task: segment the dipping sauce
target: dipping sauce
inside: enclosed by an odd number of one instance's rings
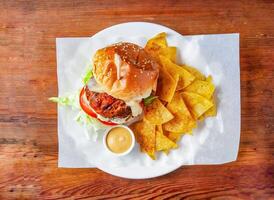
[[[116,127],[112,129],[107,133],[106,142],[106,144],[110,151],[114,152],[115,153],[123,153],[125,152],[131,147],[132,143],[132,137],[130,133],[126,128],[120,127]]]

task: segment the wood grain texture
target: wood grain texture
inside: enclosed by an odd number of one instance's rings
[[[0,199],[161,199],[270,199],[274,197],[274,139],[273,102],[274,27],[274,2],[270,0],[258,1],[228,1],[224,0],[212,1],[162,1],[158,0],[146,1],[121,0],[103,1],[61,1],[57,0],[19,1],[0,0],[0,161]],[[48,102],[48,97],[57,95],[55,44],[55,37],[76,37],[89,36],[109,26],[127,21],[144,21],[157,23],[165,25],[185,35],[240,32],[241,87],[241,118],[242,122],[240,150],[237,162],[218,166],[197,166],[183,167],[165,176],[146,180],[130,180],[118,178],[107,174],[95,169],[57,169],[57,120],[56,105]]]

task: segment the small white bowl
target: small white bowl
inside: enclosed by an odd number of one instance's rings
[[[116,125],[118,126],[113,126],[107,129],[104,133],[103,140],[103,144],[106,150],[113,155],[117,156],[121,157],[119,156],[124,156],[130,153],[134,147],[135,145],[135,137],[133,132],[128,126],[122,125]],[[116,128],[119,127],[124,128],[128,130],[131,136],[132,142],[132,143],[129,149],[126,151],[122,153],[117,153],[113,152],[108,148],[106,140],[107,138],[107,136],[110,131],[111,130],[115,128]]]

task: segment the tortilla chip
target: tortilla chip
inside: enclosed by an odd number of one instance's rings
[[[169,59],[174,63],[176,63],[177,52],[177,48],[175,47],[169,47],[161,49],[161,52],[160,50],[159,55],[161,55]]]
[[[155,99],[152,103],[145,107],[144,113],[145,111],[144,118],[150,123],[156,125],[160,125],[169,121],[173,118],[173,116],[169,111],[161,102],[159,99]]]
[[[173,97],[171,103],[170,101],[167,105],[167,109],[172,113],[188,113],[190,114],[188,109],[185,104],[180,93],[181,92],[176,92]]]
[[[210,100],[213,104],[213,105],[209,110],[204,113],[205,118],[206,117],[210,117],[218,115],[217,114],[217,109],[216,102],[213,96],[212,96]]]
[[[194,76],[195,76],[196,79],[201,80],[206,80],[206,78],[200,71],[193,67],[185,65],[182,66],[182,67],[189,72]]]
[[[177,144],[164,135],[162,130],[161,126],[157,126],[156,133],[156,151],[167,151],[173,148],[177,148]]]
[[[184,101],[179,92],[176,92],[172,100],[167,106],[167,107],[172,113],[174,117],[173,119],[163,125],[164,130],[166,131],[178,133],[185,133],[190,131],[194,128],[196,127],[196,122],[193,118],[186,105],[184,102]]]
[[[169,154],[169,150],[163,150],[163,151],[167,156]]]
[[[141,151],[145,152],[154,160],[156,159],[155,154],[156,146],[156,142],[155,125],[149,123],[145,120],[134,123],[130,127],[133,131],[137,141],[140,145]]]
[[[160,99],[164,101],[169,102],[171,101],[176,89],[179,78],[179,77],[178,73],[175,77],[173,77],[163,68],[164,69],[160,69],[160,71],[157,86],[156,95],[159,96]]]
[[[179,78],[178,85],[177,83],[176,91],[182,90],[184,87],[184,82],[182,78]]]
[[[196,121],[191,117],[193,116],[186,114],[184,115],[177,113],[174,114],[174,118],[170,121],[164,124],[163,127],[165,131],[168,131],[178,133],[186,133],[190,131],[194,128],[196,127]]]
[[[175,143],[176,143],[178,142],[183,134],[179,133],[175,133],[169,132],[164,131],[164,135],[169,138],[169,139]],[[163,150],[163,152],[167,155],[169,154],[170,150]],[[177,148],[179,147],[177,143],[177,145],[176,149]]]
[[[165,131],[164,134],[166,136],[171,140],[176,143],[177,142],[178,142],[183,134],[179,133],[177,133]]]
[[[167,33],[163,32],[161,33],[160,33],[155,36],[147,41],[147,43],[145,47],[145,49],[152,50],[158,50],[158,49],[167,47],[166,34]]]
[[[183,99],[185,102],[191,113],[195,120],[196,119],[197,119],[207,111],[213,106],[213,103],[209,100],[202,96],[198,94],[190,92],[182,92]]]
[[[213,104],[213,106],[201,116],[200,115],[199,120],[203,120],[204,118],[209,117],[216,116],[217,112],[217,109],[216,102],[213,94],[210,98],[210,100]],[[213,79],[211,75],[207,77],[206,80],[208,83],[212,84],[215,89],[215,86],[213,84]]]
[[[148,41],[145,47],[145,50],[151,54],[154,58],[159,61],[159,55],[161,55],[168,58],[169,59],[173,62],[176,62],[177,47],[168,47],[166,37],[166,33],[161,33],[157,35],[149,40]]]
[[[193,75],[183,68],[181,66],[177,65],[174,63],[169,59],[165,57],[160,55],[160,60],[163,68],[165,68],[172,77],[175,77],[178,73],[179,77],[179,81],[176,90],[180,90],[186,87],[191,84],[194,80],[195,78]]]
[[[206,120],[204,119],[206,118],[204,114],[202,115],[197,119],[200,121]]]
[[[184,91],[196,93],[208,99],[210,99],[214,93],[215,87],[211,82],[207,81],[196,80],[193,82],[187,87],[182,91]]]
[[[160,131],[158,132],[163,133],[162,125],[156,125],[156,131]]]

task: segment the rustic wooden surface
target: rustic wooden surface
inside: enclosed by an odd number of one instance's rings
[[[260,1],[228,1],[224,0],[212,1],[162,1],[158,0],[148,1],[119,0],[105,1],[60,1],[56,0],[34,1],[22,1],[0,0],[0,170],[0,199],[104,199],[108,198],[121,199],[163,199],[167,198],[180,199],[203,199],[207,198],[218,199],[269,199],[274,198],[274,143],[273,113],[274,26],[274,2],[270,0]],[[146,180],[128,180],[115,177],[102,172],[96,169],[57,169],[57,120],[56,105],[47,101],[48,97],[57,95],[55,44],[55,37],[74,37],[89,36],[109,26],[127,21],[142,21],[153,22],[165,25],[183,34],[203,34],[240,32],[242,127],[240,149],[237,162],[218,166],[193,166],[181,168],[165,176]]]

